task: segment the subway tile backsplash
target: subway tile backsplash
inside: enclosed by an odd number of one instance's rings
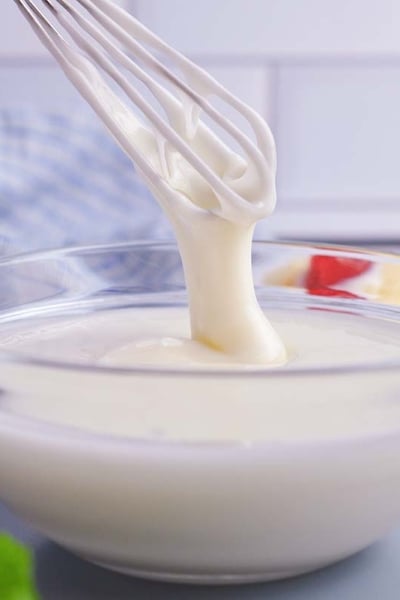
[[[369,198],[390,198],[400,196],[400,64],[396,66],[352,66],[281,68],[278,87],[279,107],[279,122],[277,126],[277,141],[279,149],[279,189],[283,197],[288,199],[302,197],[312,200],[332,200],[336,198],[362,199]]]
[[[279,208],[276,219],[260,230],[262,234],[314,238],[360,239],[367,238],[400,241],[400,179],[400,2],[388,0],[202,0],[125,0],[135,14],[162,36],[202,64],[220,81],[267,118],[276,136],[279,162],[278,178]],[[25,102],[42,108],[68,110],[82,106],[79,97],[32,35],[13,3],[5,3],[0,22],[0,106],[20,105]]]
[[[352,55],[398,53],[400,49],[399,33],[400,29],[400,3],[395,0],[137,0],[134,4],[137,16],[171,43],[188,53],[245,56],[258,56],[297,57],[301,55]]]

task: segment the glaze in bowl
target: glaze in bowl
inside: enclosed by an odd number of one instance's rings
[[[27,331],[34,321],[136,308],[187,306],[180,259],[174,244],[139,243],[114,246],[68,249],[6,259],[0,265],[0,500],[44,535],[92,562],[133,575],[172,581],[207,583],[235,583],[272,580],[302,573],[333,563],[370,545],[400,522],[400,406],[400,353],[391,360],[336,362],[265,370],[240,368],[235,371],[141,366],[112,367],[41,354],[12,351],[3,343],[10,331]],[[235,389],[235,402],[244,403],[250,413],[261,402],[286,402],[291,429],[291,436],[267,435],[262,440],[168,439],[151,435],[141,437],[119,436],[73,423],[73,411],[86,402],[109,404],[111,415],[121,415],[125,404],[138,393],[139,384],[149,397],[162,397],[166,403],[178,389],[182,397],[182,418],[201,418],[201,398],[211,390],[222,398],[226,389]],[[347,294],[311,291],[303,287],[304,277],[285,277],[295,264],[307,265],[313,256],[328,256],[336,259],[367,260],[374,266],[400,267],[400,257],[350,249],[290,244],[255,243],[253,257],[256,288],[261,305],[271,311],[284,309],[300,316],[314,310],[329,315],[343,314],[355,322],[390,322],[395,330],[400,321],[400,311],[395,296]],[[346,422],[328,423],[331,408],[337,403],[359,406],[360,428],[356,434],[346,431]],[[297,436],[295,411],[319,411],[330,427]],[[20,397],[25,407],[39,406],[44,397],[71,412],[72,421],[60,422],[50,414],[12,409]],[[372,402],[378,410],[376,422],[367,413]]]

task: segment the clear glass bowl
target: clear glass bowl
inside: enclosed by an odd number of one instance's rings
[[[7,348],[7,336],[18,329],[23,337],[33,324],[61,317],[74,320],[102,312],[187,306],[180,259],[174,244],[139,243],[115,246],[70,249],[12,258],[0,263],[0,499],[46,536],[93,562],[130,574],[175,581],[234,583],[275,579],[309,571],[343,558],[371,544],[400,521],[400,351],[390,359],[322,361],[306,365],[294,363],[282,369],[263,370],[241,367],[236,370],[153,366],[111,367],[50,354],[39,347],[30,353]],[[395,339],[400,313],[391,278],[400,267],[400,257],[352,249],[291,244],[255,243],[253,253],[256,288],[260,303],[273,315],[275,310],[288,311],[300,319],[312,310],[328,317],[341,314],[352,323],[388,323]],[[358,295],[312,295],[302,285],[304,270],[315,255],[370,261],[390,282],[362,298]],[[139,400],[145,407],[161,400],[165,406],[178,397],[182,429],[191,418],[200,424],[197,439],[166,439],[154,432],[140,437],[113,434],[113,423],[124,421],[124,408]],[[222,416],[230,423],[235,417],[233,406],[241,408],[244,423],[238,423],[238,439],[221,439],[206,432]],[[84,405],[93,416],[102,406],[109,418],[99,429],[78,419]],[[271,409],[271,417],[265,420],[265,439],[251,440],[251,427]],[[215,394],[215,413],[202,413],[202,398]],[[278,426],[273,417],[277,402],[287,410],[287,417]],[[360,425],[356,431],[347,426],[357,410]],[[299,421],[310,421],[309,429],[300,431]]]

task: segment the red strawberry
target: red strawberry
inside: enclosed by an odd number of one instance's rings
[[[358,259],[341,258],[329,256],[315,255],[311,259],[309,268],[305,278],[305,287],[310,291],[326,288],[346,279],[360,275],[368,270],[371,266],[373,262],[362,259]]]

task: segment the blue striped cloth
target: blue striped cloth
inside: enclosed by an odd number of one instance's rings
[[[9,254],[17,252],[65,246],[125,241],[139,239],[166,239],[172,237],[171,229],[161,210],[135,172],[131,162],[117,146],[108,134],[96,120],[86,116],[58,114],[42,114],[29,110],[0,110],[0,254]]]

